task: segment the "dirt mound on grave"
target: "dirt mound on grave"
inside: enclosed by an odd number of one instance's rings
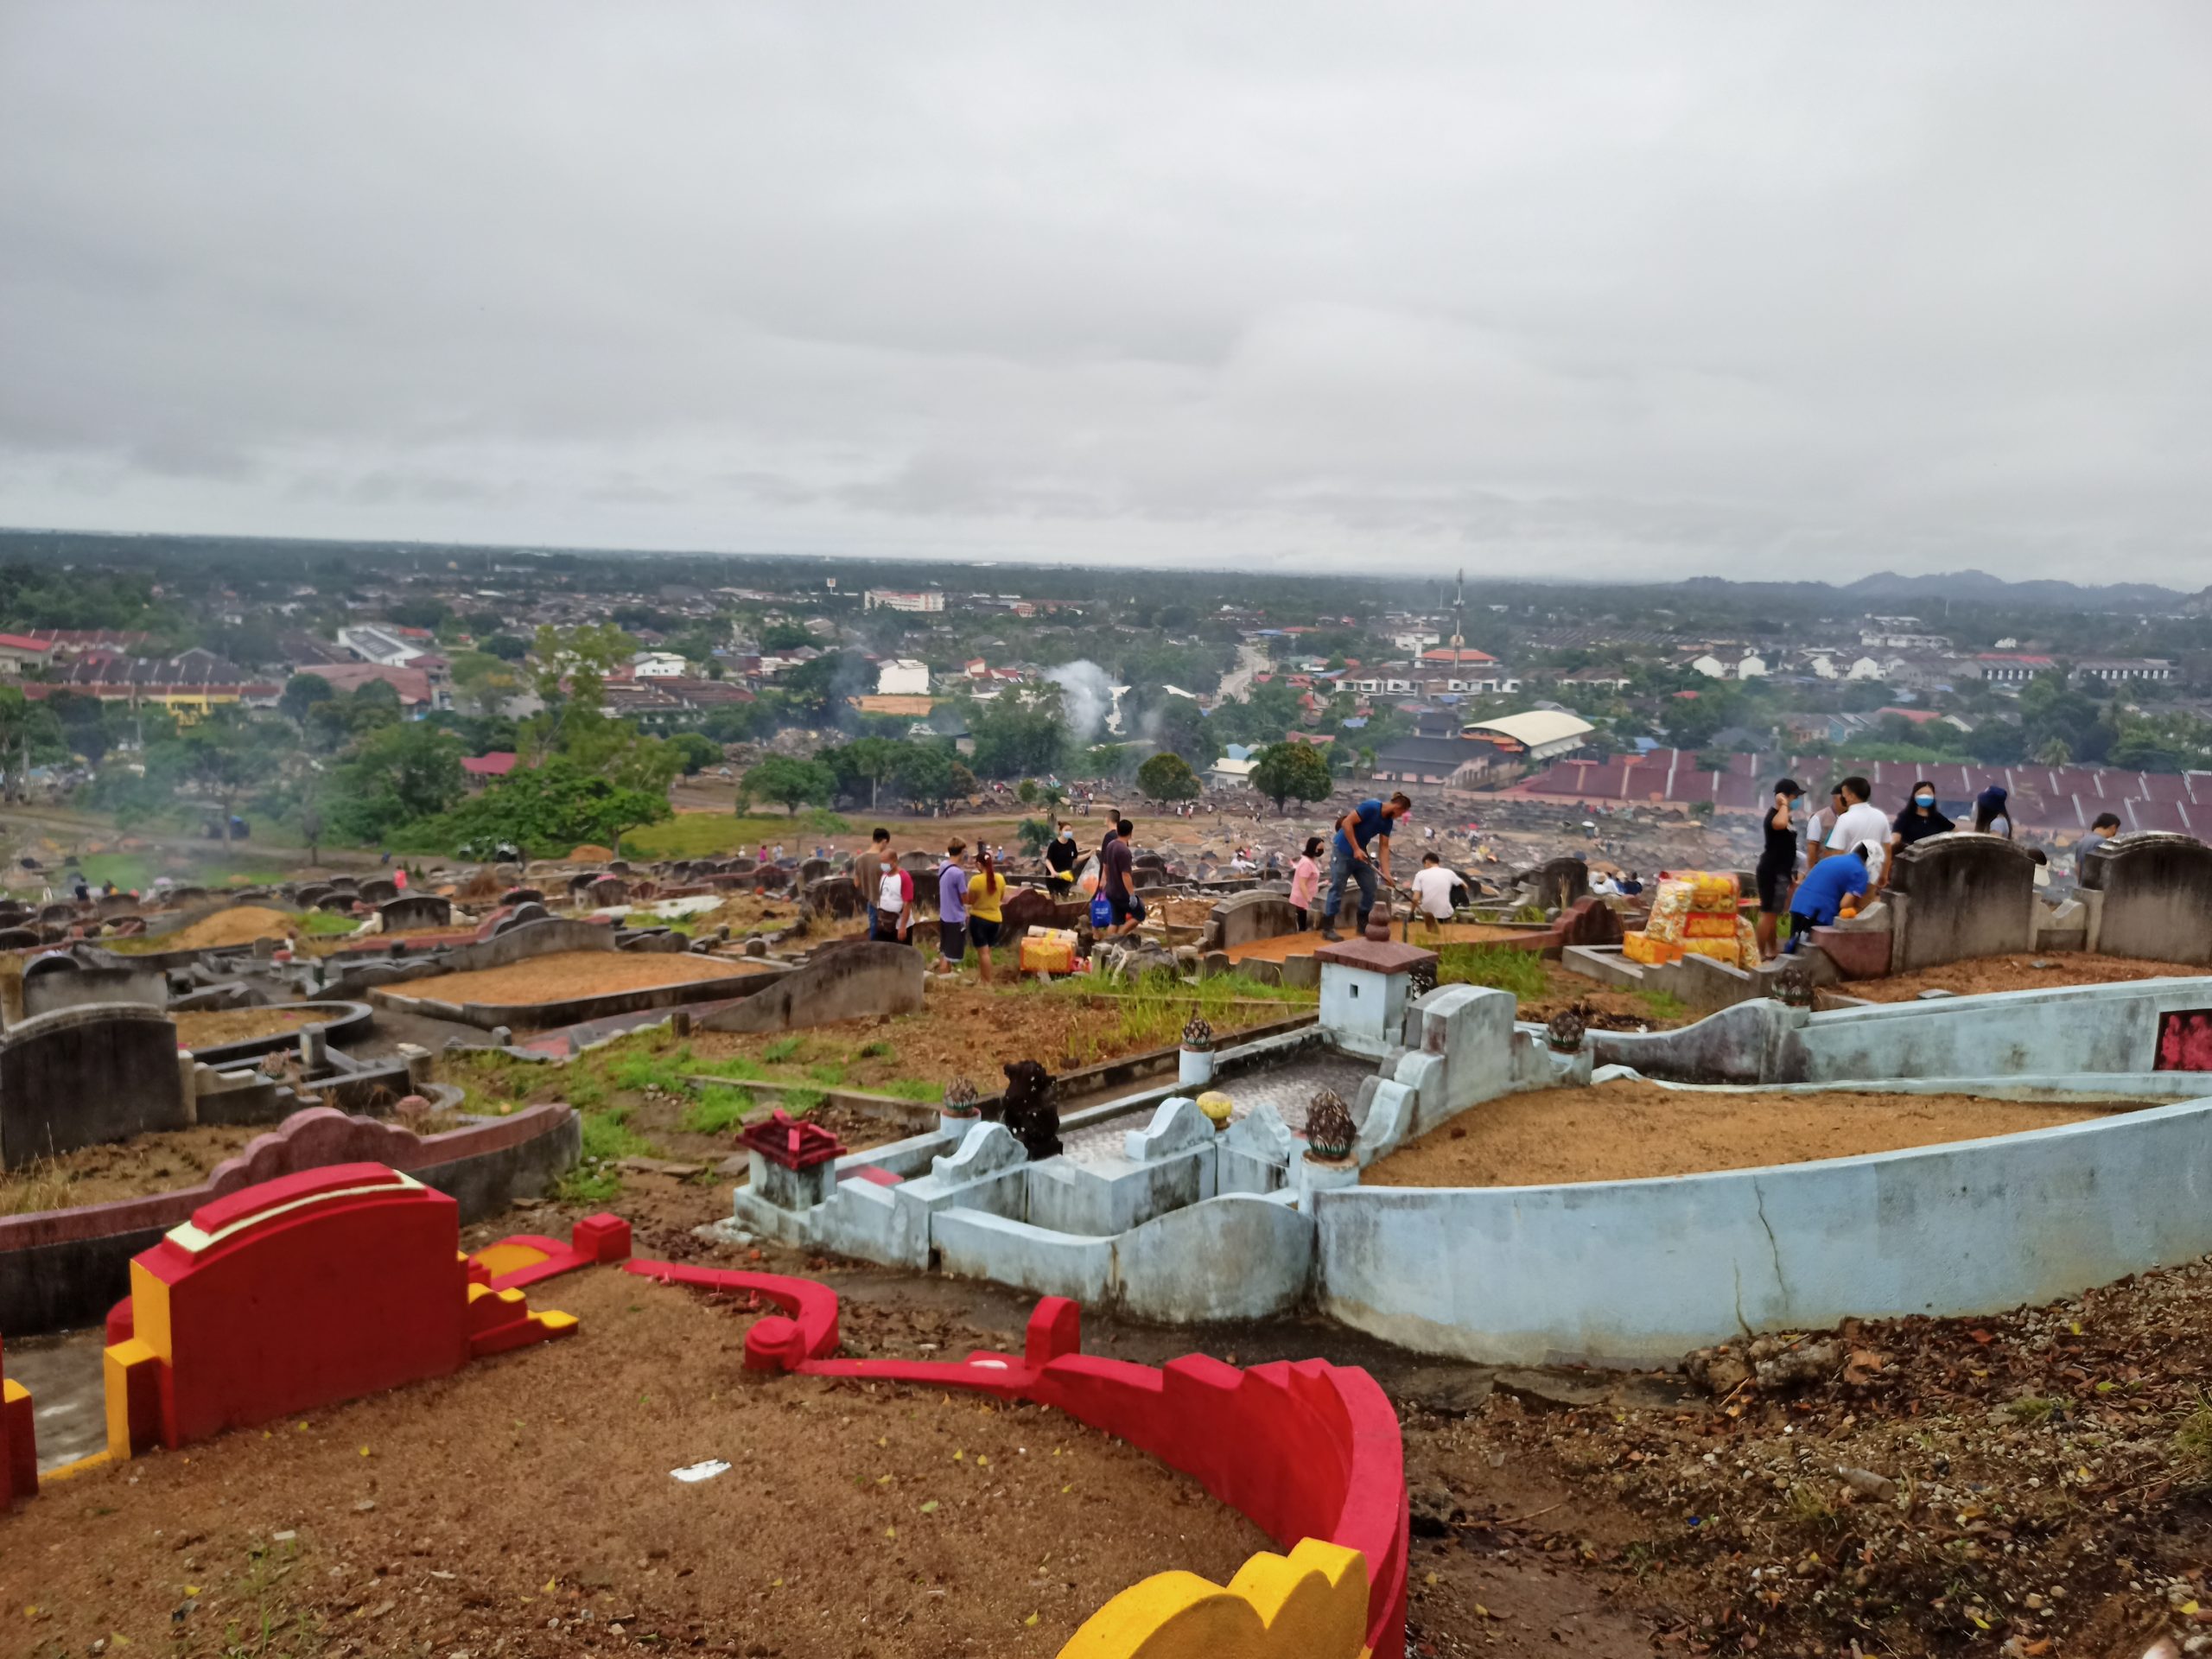
[[[200,949],[250,944],[259,938],[284,938],[297,925],[298,918],[285,912],[263,906],[240,906],[213,912],[160,939],[164,949]]]

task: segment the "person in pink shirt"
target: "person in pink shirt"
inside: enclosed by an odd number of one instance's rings
[[[1318,858],[1325,845],[1320,836],[1310,836],[1293,871],[1288,900],[1298,912],[1300,931],[1306,931],[1311,926],[1310,912],[1317,894],[1321,876]]]

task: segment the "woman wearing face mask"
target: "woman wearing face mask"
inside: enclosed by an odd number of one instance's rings
[[[1894,819],[1881,885],[1888,885],[1897,851],[1925,837],[1955,831],[1956,825],[1936,808],[1936,785],[1923,779],[1915,785],[1907,804]]]

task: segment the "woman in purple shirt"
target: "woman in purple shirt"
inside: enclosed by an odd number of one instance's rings
[[[969,875],[964,865],[964,842],[956,837],[947,844],[945,861],[938,871],[938,924],[940,957],[936,971],[944,975],[956,972],[963,961],[966,951],[967,896]]]

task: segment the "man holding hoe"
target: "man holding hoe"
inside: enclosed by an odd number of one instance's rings
[[[1343,939],[1335,926],[1348,879],[1357,882],[1360,891],[1359,925],[1363,933],[1376,897],[1378,868],[1382,883],[1389,883],[1390,837],[1395,822],[1410,815],[1413,804],[1404,792],[1396,792],[1386,803],[1375,798],[1361,802],[1336,823],[1330,887],[1324,911],[1323,939],[1334,942]],[[1378,857],[1370,860],[1369,848],[1378,837],[1381,842]]]

